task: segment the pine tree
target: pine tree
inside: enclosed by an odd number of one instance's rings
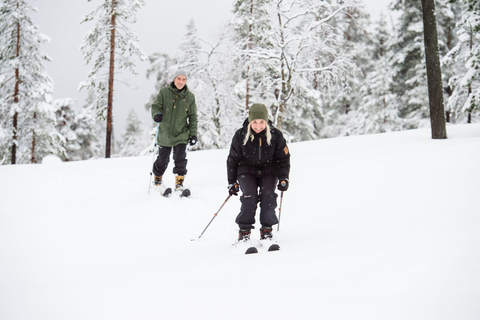
[[[457,66],[456,71],[449,79],[449,84],[452,89],[452,95],[448,98],[447,108],[454,113],[456,117],[460,117],[464,114],[467,114],[467,122],[472,122],[472,114],[480,115],[480,2],[473,0],[460,0],[451,2],[456,2],[461,3],[462,17],[457,27],[458,42],[455,47],[451,49],[443,60],[443,65],[452,66]]]
[[[271,15],[268,10],[269,1],[265,0],[237,0],[234,4],[234,16],[230,22],[229,26],[233,29],[233,44],[231,53],[234,59],[234,63],[238,65],[237,69],[239,73],[239,85],[244,86],[244,91],[239,93],[246,110],[248,110],[251,104],[262,101],[266,90],[265,86],[262,82],[262,78],[272,76],[268,69],[261,62],[258,58],[262,53],[258,51],[272,49],[275,35],[273,35],[272,24],[277,20],[271,21]]]
[[[392,8],[400,12],[400,16],[396,29],[396,37],[390,49],[395,53],[391,63],[394,69],[394,81],[392,86],[392,90],[396,95],[401,104],[400,111],[401,116],[410,122],[409,126],[413,128],[418,127],[421,123],[430,118],[426,70],[423,31],[423,14],[421,1],[411,0],[397,0],[393,3]],[[451,10],[444,10],[443,0],[436,0],[436,15],[438,24],[437,30],[449,30],[453,25],[455,20],[451,18]],[[447,49],[446,43],[450,43],[455,39],[449,39],[450,33],[441,31],[438,35],[440,57],[445,56]]]
[[[85,104],[75,117],[72,126],[72,130],[74,131],[77,138],[77,142],[79,149],[74,152],[70,152],[70,160],[82,160],[100,157],[102,151],[105,147],[99,138],[104,130],[103,122],[95,115],[97,114],[91,112],[91,107],[95,100],[95,93],[90,89]]]
[[[10,156],[10,163],[34,163],[40,161],[44,155],[63,153],[62,146],[64,138],[55,130],[55,110],[52,105],[51,96],[53,92],[53,83],[46,71],[45,63],[51,61],[49,57],[40,50],[41,46],[50,40],[49,38],[39,32],[38,26],[34,24],[29,15],[30,11],[37,10],[22,0],[4,0],[0,5],[0,65],[0,114],[1,122],[0,126],[3,138],[0,143],[0,157],[2,165],[8,162],[7,152]]]
[[[120,156],[138,156],[150,143],[150,141],[147,133],[145,138],[144,131],[141,126],[141,122],[133,109],[132,108],[129,112],[127,119],[127,124],[125,132],[123,136],[123,140],[124,142],[119,153]]]
[[[106,119],[106,134],[105,157],[109,159],[112,146],[113,120],[114,76],[116,70],[125,69],[135,73],[134,64],[131,58],[135,56],[145,59],[143,53],[138,45],[138,36],[125,24],[135,22],[136,12],[145,4],[145,0],[104,0],[102,5],[84,18],[82,22],[96,21],[95,26],[85,36],[81,48],[84,54],[85,61],[89,63],[94,59],[94,65],[86,80],[80,84],[80,89],[87,88],[95,88],[97,96],[92,107],[99,118]]]
[[[370,69],[367,73],[364,84],[361,88],[362,96],[362,100],[358,109],[352,112],[351,118],[354,119],[352,129],[347,132],[349,134],[364,134],[397,131],[403,129],[403,121],[399,116],[399,111],[395,96],[390,90],[392,84],[393,78],[392,70],[389,64],[392,54],[388,49],[390,39],[392,38],[391,33],[387,28],[386,17],[382,12],[379,20],[376,24],[372,46],[365,51],[372,58],[369,63]]]
[[[420,119],[428,119],[428,98],[423,41],[423,27],[421,2],[414,0],[396,0],[391,8],[400,12],[400,16],[397,24],[395,41],[389,49],[395,53],[392,60],[394,75],[392,86],[392,91],[396,94],[397,98],[400,103],[400,115],[409,121],[412,128],[418,126]]]

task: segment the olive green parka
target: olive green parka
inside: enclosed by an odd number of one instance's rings
[[[151,111],[152,118],[158,113],[163,114],[163,118],[159,125],[157,141],[158,145],[166,147],[170,147],[182,144],[187,144],[190,137],[197,136],[197,108],[194,95],[188,88],[186,84],[182,90],[178,90],[172,82],[169,86],[162,88],[156,98],[152,106]]]

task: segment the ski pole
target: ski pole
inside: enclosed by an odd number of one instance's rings
[[[157,144],[158,134],[159,130],[160,122],[157,127],[155,139],[154,146],[154,152],[152,156],[152,163],[156,160],[154,160]],[[148,193],[149,195],[150,191],[152,183],[152,170],[150,173],[149,187],[148,189]]]
[[[210,225],[215,218],[226,203],[231,197],[231,195],[229,195],[223,203],[218,210],[214,215],[203,231],[197,239],[200,239],[204,233]],[[196,239],[192,239],[193,242]]]
[[[279,211],[278,223],[277,228],[277,232],[279,231],[280,221],[281,213],[283,198],[284,191],[282,191],[281,194],[280,204],[279,208],[278,212]]]

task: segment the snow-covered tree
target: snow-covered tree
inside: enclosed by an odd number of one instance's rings
[[[393,4],[392,8],[400,13],[396,28],[396,35],[393,43],[389,50],[395,53],[391,62],[394,72],[394,76],[392,86],[392,91],[396,94],[397,98],[400,103],[400,115],[410,121],[410,127],[417,127],[419,120],[428,118],[428,92],[427,88],[423,36],[423,26],[421,1],[411,0],[396,0]]]
[[[96,91],[96,99],[91,107],[99,118],[106,119],[106,134],[105,157],[110,158],[112,143],[113,121],[114,77],[116,71],[124,69],[135,74],[135,66],[132,57],[137,56],[141,59],[146,59],[138,44],[138,36],[126,24],[136,22],[136,13],[145,4],[145,0],[103,0],[102,4],[91,13],[85,16],[82,23],[95,20],[95,25],[84,37],[81,47],[85,61],[89,63],[94,60],[92,69],[89,73],[87,79],[80,84],[80,89],[93,87]]]
[[[46,154],[61,154],[64,139],[55,128],[55,110],[52,104],[53,83],[46,70],[45,63],[51,59],[40,50],[41,46],[50,40],[49,38],[39,32],[38,26],[34,24],[28,14],[32,11],[36,11],[36,9],[23,0],[3,0],[0,5],[0,125],[2,138],[0,142],[0,157],[2,165],[8,163],[8,154],[10,154],[10,163],[15,164],[18,158],[20,163],[37,162]]]
[[[21,162],[26,163],[26,162],[35,163],[40,162],[45,156],[54,155],[64,158],[66,156],[65,143],[66,143],[65,138],[56,128],[56,107],[50,95],[46,95],[46,101],[38,103],[31,108],[30,112],[26,113],[25,127],[30,129],[23,135],[30,144],[29,153],[22,155]]]
[[[325,119],[323,120],[325,125],[321,130],[321,136],[330,136],[347,135],[351,134],[359,123],[359,118],[354,114],[362,104],[362,88],[368,85],[368,74],[380,67],[371,56],[375,50],[375,44],[369,31],[371,23],[370,18],[363,7],[347,7],[340,13],[334,16],[331,23],[335,29],[337,40],[342,51],[349,54],[356,64],[356,72],[348,76],[347,81],[331,84],[322,99]],[[318,83],[318,78],[314,80]]]
[[[319,106],[318,95],[314,92],[315,78],[327,89],[332,83],[346,81],[347,77],[355,68],[353,62],[340,46],[335,28],[331,25],[333,18],[347,9],[356,5],[354,1],[335,3],[328,1],[292,1],[276,0],[272,1],[238,0],[236,4],[236,12],[231,24],[237,35],[234,39],[237,50],[236,58],[246,87],[245,101],[262,102],[269,107],[275,125],[280,127],[294,140],[312,139],[312,122],[301,121],[298,117],[313,116],[318,115]],[[310,99],[301,99],[303,94]]]
[[[72,128],[75,132],[80,149],[73,155],[71,155],[71,160],[81,160],[100,157],[102,152],[105,148],[105,147],[100,138],[104,132],[104,122],[96,116],[96,114],[91,112],[91,107],[95,99],[95,94],[93,90],[89,90],[87,99],[86,99],[85,103],[76,116]]]
[[[428,94],[425,59],[422,11],[421,1],[411,0],[397,0],[393,3],[392,8],[400,13],[396,29],[396,34],[393,44],[389,49],[395,53],[391,63],[394,69],[394,81],[392,85],[392,90],[396,95],[401,104],[400,115],[410,122],[410,127],[416,127],[429,118],[430,114],[428,106]],[[445,0],[436,0],[435,4],[436,10],[437,29],[442,31],[438,33],[439,43],[439,54],[442,58],[446,53],[448,49],[446,44],[451,45],[455,39],[451,39],[451,35],[448,31],[454,25],[454,21],[452,10],[444,5]]]
[[[456,71],[449,79],[449,84],[452,89],[452,94],[449,98],[447,104],[447,108],[458,117],[466,113],[470,123],[472,114],[480,115],[480,2],[473,0],[458,0],[453,2],[461,3],[462,15],[461,21],[457,24],[457,34],[459,40],[455,47],[450,50],[443,60],[443,65],[452,66],[457,66]]]
[[[124,141],[119,153],[120,156],[138,156],[147,148],[151,145],[151,137],[149,133],[150,129],[149,127],[142,127],[137,115],[132,108],[129,112],[127,119],[127,124],[125,132],[123,136],[123,141]]]
[[[438,0],[436,4],[436,10],[441,11],[441,14],[437,15],[437,25],[441,27],[437,28],[439,43],[439,50],[442,59],[444,57],[455,47],[458,42],[458,37],[456,33],[456,26],[459,22],[461,18],[461,7],[459,3],[448,0]],[[452,76],[465,70],[464,65],[458,62],[445,64],[441,58],[441,60],[442,78],[444,90],[444,96],[446,120],[448,122],[455,121],[455,119],[451,117],[452,112],[448,107],[448,101],[452,94],[452,88],[449,83],[449,80]]]
[[[392,36],[390,31],[388,30],[385,15],[382,13],[374,31],[372,47],[367,50],[371,57],[371,61],[368,63],[372,65],[364,80],[364,84],[361,88],[362,100],[359,107],[350,114],[352,124],[349,131],[343,134],[364,134],[397,131],[403,129],[403,121],[399,115],[399,106],[396,100],[396,96],[390,91],[393,79],[393,74],[389,62],[392,57],[392,52],[388,51],[388,44]]]

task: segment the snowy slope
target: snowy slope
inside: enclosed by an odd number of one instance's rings
[[[282,246],[282,251],[245,256],[232,247],[237,231],[234,220],[239,208],[239,198],[230,199],[200,240],[194,242],[227,197],[225,163],[228,150],[190,152],[186,183],[193,191],[192,199],[165,199],[156,194],[147,194],[152,157],[104,159],[69,163],[46,161],[40,165],[0,166],[0,318],[8,320],[139,319],[390,319],[480,319],[480,206],[478,195],[480,176],[480,124],[448,126],[449,140],[431,140],[429,129],[290,144],[292,156],[291,187],[284,195],[280,231],[275,233]],[[166,182],[174,180],[169,166]]]

